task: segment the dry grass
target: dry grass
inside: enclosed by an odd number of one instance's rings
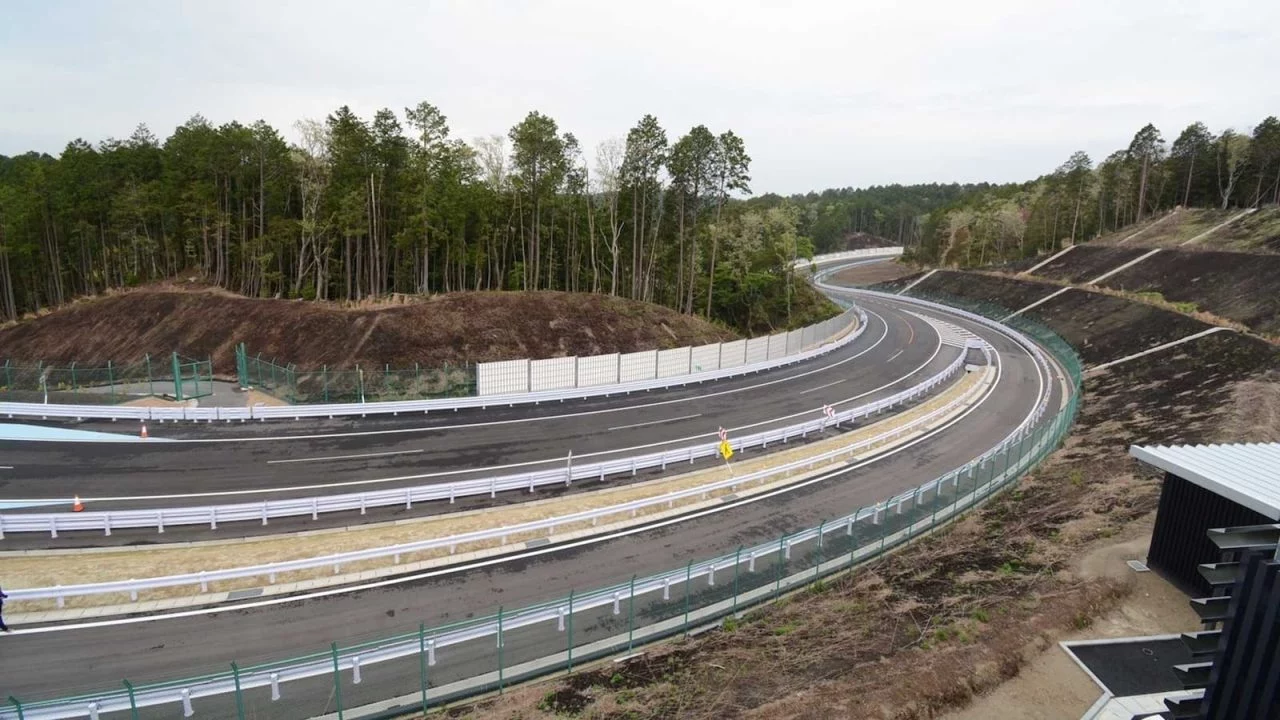
[[[729,479],[730,468],[722,466],[670,478],[575,494],[556,499],[425,518],[411,523],[367,525],[344,530],[253,539],[242,542],[195,544],[181,547],[141,546],[106,552],[64,552],[0,555],[0,573],[8,587],[40,587],[150,577],[255,565],[382,547],[500,527],[511,526],[691,489]],[[837,436],[732,464],[732,473],[738,476],[769,469],[868,440],[922,416],[971,391],[977,396],[979,383],[991,373],[969,373],[942,392],[901,413]],[[603,529],[608,524],[639,522],[660,514],[679,512],[729,493],[748,490],[730,487],[639,510],[634,516],[629,510],[601,518],[598,527],[587,521],[557,526],[557,534]],[[846,458],[842,455],[778,478],[773,476],[752,490],[759,491],[796,482]],[[67,607],[99,606],[130,602],[128,596],[106,594],[67,599]],[[198,585],[159,589],[139,594],[142,601],[190,595],[199,591]],[[399,560],[404,565],[448,558],[452,554],[445,548],[403,554]],[[292,582],[334,576],[331,567],[279,574],[276,582]],[[211,583],[211,592],[261,586],[263,577]],[[392,566],[392,557],[342,565],[345,574]],[[494,551],[504,545],[498,539],[458,545],[456,553]],[[11,602],[12,610],[30,612],[53,609],[53,601]],[[547,536],[546,531],[509,534],[507,545]],[[877,442],[874,448],[904,442],[912,434]],[[870,447],[857,450],[860,455],[874,449]]]
[[[1265,375],[1238,383],[1232,390],[1231,400],[1222,423],[1224,437],[1233,438],[1233,442],[1280,442],[1280,370],[1275,370]]]
[[[581,356],[679,347],[736,339],[736,334],[724,327],[653,304],[588,293],[534,292],[462,292],[417,299],[398,297],[348,306],[344,304],[245,298],[219,289],[170,283],[83,299],[0,330],[0,342],[8,356],[53,362],[134,361],[147,353],[163,355],[175,350],[190,357],[211,357],[220,373],[234,373],[234,346],[243,341],[251,352],[304,367],[373,366],[413,367],[417,363],[434,366],[525,357],[533,359],[572,355]]]

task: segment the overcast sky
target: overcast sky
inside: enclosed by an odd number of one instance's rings
[[[366,118],[383,106],[398,112],[424,99],[443,109],[457,137],[504,133],[532,108],[549,115],[590,149],[606,137],[621,136],[646,112],[656,115],[673,141],[695,124],[735,131],[746,139],[756,194],[902,182],[1025,180],[1052,169],[1078,148],[1098,159],[1126,143],[1145,122],[1155,122],[1169,142],[1192,120],[1248,131],[1265,116],[1280,113],[1280,1],[1054,0],[895,2],[848,0],[830,2],[668,1],[457,2],[101,0],[94,2],[5,0],[0,28],[0,153],[59,152],[68,140],[127,136],[141,121],[162,138],[196,112],[216,123],[265,119],[293,140],[292,122],[301,117],[321,118],[344,103]]]

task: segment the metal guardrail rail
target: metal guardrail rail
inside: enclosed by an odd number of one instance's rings
[[[550,535],[559,527],[589,521],[594,525],[601,518],[667,504],[721,490],[769,480],[874,446],[896,436],[906,434],[947,414],[967,402],[986,387],[978,386],[921,416],[874,436],[849,445],[774,467],[686,489],[595,509],[518,524],[395,545],[266,564],[131,580],[23,589],[9,589],[7,593],[11,602],[47,599],[56,599],[60,608],[65,598],[114,593],[130,593],[135,603],[139,591],[182,586],[198,586],[206,593],[210,582],[266,576],[270,584],[275,584],[277,574],[317,568],[332,568],[337,575],[342,566],[361,561],[392,557],[398,565],[403,554],[447,548],[452,556],[459,545],[496,539],[506,546],[508,537],[543,531]],[[963,365],[963,356],[944,371],[944,376],[954,375]],[[981,349],[990,358],[990,350],[985,344]]]
[[[620,643],[594,655],[629,650],[638,633],[641,643],[680,631],[678,622],[672,630],[647,630],[672,620],[636,628],[636,596],[649,596],[658,616],[678,617],[678,610],[660,610],[673,604],[673,590],[684,594],[684,631],[688,631],[695,580],[698,584],[699,611],[714,618],[778,596],[783,588],[782,571],[796,547],[809,546],[809,556],[796,564],[817,561],[787,578],[787,589],[865,560],[940,525],[1014,480],[1055,448],[1068,431],[1078,407],[1079,373],[1071,369],[1073,387],[1066,405],[1041,427],[1052,392],[1049,382],[1034,410],[1003,440],[977,458],[934,480],[852,513],[781,538],[659,574],[568,597],[447,627],[427,629],[340,649],[335,642],[330,651],[242,669],[233,663],[231,672],[141,686],[125,683],[122,689],[24,704],[10,698],[14,710],[0,709],[0,719],[47,720],[100,715],[113,712],[133,712],[142,707],[181,704],[184,716],[193,714],[193,700],[234,694],[238,716],[243,718],[249,693],[260,702],[281,700],[281,685],[310,678],[331,677],[333,684],[327,691],[342,713],[344,688],[349,697],[361,684],[361,673],[379,664],[417,656],[420,666],[422,708],[428,708],[429,672],[438,665],[438,652],[482,640],[497,657],[496,678],[472,682],[470,692],[503,687],[503,651],[513,632],[523,629],[569,635],[566,643],[540,667],[542,673],[565,667],[564,648],[568,647],[567,668],[574,668],[574,616],[599,609],[618,617],[627,608],[627,634]],[[731,572],[733,606],[728,605],[729,591],[717,591],[717,572],[723,585]],[[759,561],[774,564],[777,579],[756,573]],[[1017,332],[1003,327],[1001,331],[1029,349],[1034,344]],[[1047,370],[1051,367],[1042,352],[1032,351],[1038,365]],[[739,590],[740,573],[751,583],[746,593]],[[848,552],[848,562],[825,559]],[[935,304],[908,298],[925,306]]]
[[[0,514],[0,540],[8,533],[45,532],[56,538],[60,531],[100,531],[109,536],[114,529],[153,528],[162,534],[167,526],[206,525],[215,530],[219,523],[257,521],[265,525],[272,519],[307,516],[317,519],[320,513],[357,510],[363,515],[370,508],[404,505],[408,510],[415,503],[447,499],[451,504],[459,497],[490,495],[509,490],[536,490],[538,486],[569,485],[575,480],[600,479],[622,473],[636,474],[641,469],[658,468],[665,470],[668,465],[712,457],[718,453],[718,441],[642,455],[587,464],[574,464],[570,455],[563,467],[472,480],[354,493],[206,506],[63,513],[22,513]],[[916,385],[883,399],[812,420],[729,440],[735,451],[782,442],[884,411],[925,394],[947,380],[964,365],[964,352],[945,369]]]
[[[223,422],[279,419],[326,418],[348,416],[389,415],[548,402],[632,393],[696,384],[770,370],[805,361],[848,345],[862,335],[866,326],[866,314],[855,306],[838,317],[837,330],[827,337],[816,340],[818,344],[778,358],[712,370],[605,385],[519,393],[424,400],[256,407],[140,407],[113,405],[76,405],[0,402],[0,416],[14,417],[134,420],[164,423],[186,421]]]

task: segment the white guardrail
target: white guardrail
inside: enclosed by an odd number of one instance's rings
[[[447,499],[451,504],[459,497],[490,495],[512,490],[534,491],[538,486],[569,485],[575,480],[595,479],[652,468],[665,469],[670,464],[712,457],[718,453],[718,441],[590,464],[573,464],[571,454],[562,467],[463,481],[354,493],[205,506],[62,513],[20,513],[0,514],[0,540],[8,533],[45,532],[56,538],[59,531],[100,531],[109,536],[113,529],[153,528],[162,534],[169,525],[206,525],[215,530],[220,522],[259,521],[265,526],[270,519],[309,516],[314,520],[321,513],[357,510],[364,515],[369,508],[403,505],[408,509],[415,503]],[[820,418],[729,440],[735,451],[780,442],[872,415],[922,396],[954,375],[963,365],[963,353],[944,370],[914,386],[883,399]]]
[[[779,466],[659,495],[595,509],[518,524],[395,545],[266,564],[123,581],[8,590],[9,601],[56,599],[59,607],[70,597],[128,592],[136,603],[140,591],[183,586],[199,586],[202,592],[208,592],[208,582],[266,576],[269,584],[274,584],[278,574],[317,568],[332,568],[336,576],[342,566],[361,561],[392,557],[394,564],[400,564],[400,555],[447,548],[452,556],[458,546],[497,539],[505,546],[509,537],[542,530],[551,536],[558,527],[589,521],[594,525],[601,518],[663,505],[673,506],[675,502],[721,490],[761,482],[874,446],[896,436],[903,435],[946,415],[987,389],[980,384],[928,413],[869,438]],[[931,381],[952,376],[965,365],[962,356]],[[973,347],[982,350],[990,365],[990,347],[978,340]]]
[[[852,534],[855,524],[866,521],[881,524],[887,513],[901,511],[908,503],[916,502],[951,485],[957,489],[963,475],[973,480],[977,471],[996,456],[1019,445],[1021,455],[1016,466],[1004,468],[1004,473],[1017,472],[1037,448],[1023,449],[1022,445],[1045,414],[1052,392],[1048,382],[1034,411],[998,444],[968,463],[923,485],[856,512],[768,543],[742,549],[734,555],[690,564],[685,567],[608,588],[573,596],[567,605],[563,599],[501,615],[497,619],[428,635],[405,635],[366,645],[342,654],[317,654],[296,662],[237,672],[234,677],[216,676],[172,682],[125,693],[114,691],[28,706],[24,720],[49,720],[87,716],[94,720],[102,713],[128,711],[132,708],[181,703],[187,715],[193,700],[262,688],[271,688],[273,700],[280,698],[280,684],[344,672],[358,676],[361,668],[425,653],[427,666],[435,666],[437,650],[481,639],[496,638],[515,629],[552,622],[563,632],[566,616],[588,610],[612,606],[616,615],[622,602],[636,596],[660,592],[664,600],[670,600],[670,588],[686,585],[696,579],[714,585],[716,573],[745,564],[754,573],[756,561],[776,554],[789,558],[793,546],[839,532]],[[882,295],[901,301],[939,308],[995,328],[1028,349],[1044,371],[1051,365],[1036,345],[1020,333],[980,316],[920,299]],[[0,709],[0,717],[12,717]],[[1039,442],[1050,442],[1047,434]]]
[[[478,374],[493,376],[493,383],[478,377],[479,395],[466,397],[425,400],[283,406],[215,407],[147,407],[0,402],[0,416],[14,417],[132,420],[159,422],[197,421],[214,422],[399,414],[569,400],[660,389],[705,382],[765,371],[808,360],[851,343],[865,330],[866,316],[854,307],[835,318],[787,333],[697,347],[604,356],[505,361],[478,365]],[[833,259],[901,255],[902,248],[873,248],[814,258],[817,263]],[[524,389],[491,392],[484,387]],[[552,389],[535,389],[541,384],[552,384]],[[507,375],[515,378],[514,385],[502,379]],[[725,346],[733,346],[726,357]]]

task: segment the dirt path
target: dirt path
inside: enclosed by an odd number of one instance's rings
[[[1149,516],[1127,526],[1122,540],[1099,548],[1082,557],[1075,570],[1081,578],[1107,578],[1123,582],[1131,591],[1116,609],[1097,619],[1089,629],[1064,635],[1057,641],[1125,637],[1175,633],[1200,629],[1195,613],[1190,609],[1188,597],[1153,572],[1137,573],[1126,565],[1127,560],[1144,558],[1149,545],[1153,516]],[[941,716],[949,720],[987,720],[994,718],[1013,720],[1077,720],[1101,696],[1101,690],[1055,642],[1024,668],[1017,677],[998,686],[990,693],[977,698],[966,709]]]

